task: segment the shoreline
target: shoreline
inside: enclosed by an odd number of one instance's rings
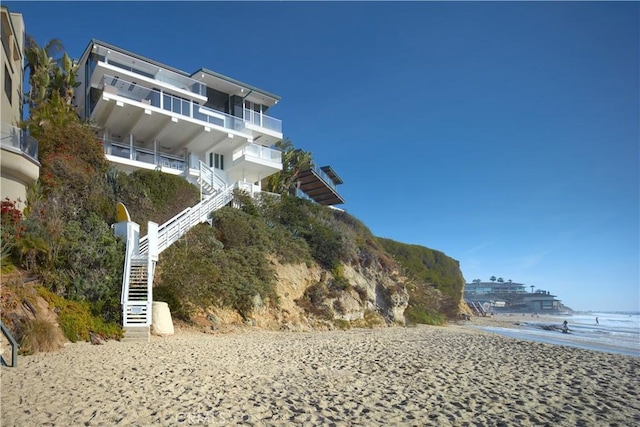
[[[595,324],[591,326],[580,323],[580,319],[575,319],[570,316],[553,316],[545,315],[533,317],[523,317],[511,315],[503,315],[492,317],[474,317],[472,321],[466,322],[464,326],[513,338],[568,347],[574,347],[608,353],[640,357],[640,324],[625,331],[618,330],[612,331],[605,327],[599,327]],[[561,332],[563,321],[569,321],[569,333],[565,334]],[[590,332],[585,328],[600,328],[594,331]],[[610,337],[615,335],[615,339]]]
[[[639,358],[513,339],[456,324],[443,327],[422,326],[307,332],[276,332],[250,329],[228,334],[208,334],[179,330],[173,337],[153,337],[150,343],[125,343],[110,341],[97,347],[86,343],[70,344],[57,353],[21,357],[17,368],[2,368],[2,425],[151,425],[225,425],[236,422],[257,425],[327,424],[344,425],[494,425],[498,423],[509,425],[599,425],[610,423],[628,425],[640,422]]]

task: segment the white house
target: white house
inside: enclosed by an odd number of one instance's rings
[[[81,83],[76,90],[75,100],[80,116],[96,126],[98,137],[102,140],[107,159],[121,170],[130,172],[139,169],[159,169],[164,172],[183,176],[191,182],[200,185],[204,194],[210,194],[223,187],[237,184],[253,193],[260,190],[261,179],[282,170],[281,152],[270,148],[283,137],[281,121],[267,114],[268,110],[279,102],[278,96],[204,68],[192,73],[181,71],[101,41],[92,40],[79,60],[78,79]]]

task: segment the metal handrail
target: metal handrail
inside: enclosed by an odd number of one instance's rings
[[[0,320],[0,328],[3,334],[9,341],[11,345],[12,349],[12,354],[11,367],[17,367],[18,353],[18,349],[19,345],[18,344],[7,327]],[[0,361],[3,366],[10,366],[6,362],[4,358],[0,355]]]

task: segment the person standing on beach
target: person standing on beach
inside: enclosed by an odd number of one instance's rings
[[[596,325],[599,325],[599,321],[597,316],[595,319]]]
[[[564,333],[568,333],[568,322],[565,320],[564,319],[562,332]]]

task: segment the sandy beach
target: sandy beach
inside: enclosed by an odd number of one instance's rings
[[[149,344],[110,342],[95,347],[87,343],[70,344],[57,353],[21,357],[17,368],[2,368],[2,426],[197,425],[410,425],[503,426],[514,425],[584,426],[640,424],[640,358],[518,340],[454,325],[445,327],[419,327],[301,333],[242,330],[229,334],[209,334],[181,331],[170,337],[154,337]]]

